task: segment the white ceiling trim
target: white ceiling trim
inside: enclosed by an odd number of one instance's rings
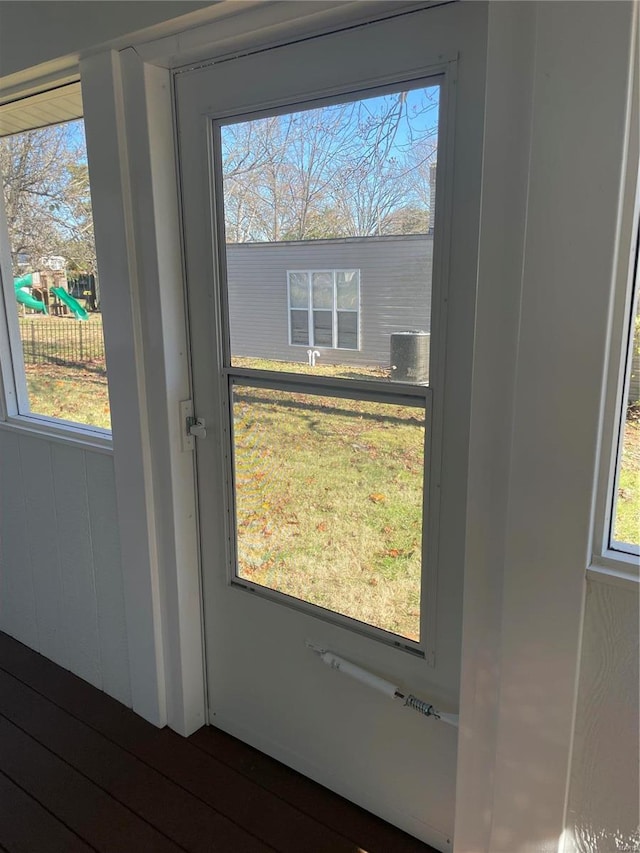
[[[307,37],[319,35],[350,26],[354,26],[453,1],[449,0],[361,0],[307,0],[303,2],[288,2],[281,0],[240,0],[226,0],[216,8],[220,17],[186,31],[138,44],[135,49],[144,62],[173,69],[192,66],[197,63],[225,58],[257,48],[264,49],[286,43],[302,36]]]
[[[111,49],[135,44],[137,52],[145,62],[174,69],[200,62],[218,59],[257,48],[272,47],[303,36],[314,36],[339,28],[359,25],[378,19],[401,14],[452,0],[342,0],[309,0],[303,3],[285,2],[281,0],[220,0],[209,8],[156,26],[151,31],[165,30],[160,36],[149,38],[149,32],[124,36],[111,43]],[[55,61],[65,67],[28,82],[20,80],[0,93],[0,137],[79,118],[83,113],[77,56]],[[185,30],[186,19],[199,22]],[[98,49],[89,48],[87,56]]]

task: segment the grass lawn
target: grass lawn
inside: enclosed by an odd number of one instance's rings
[[[25,357],[25,371],[31,411],[38,414],[107,429],[111,429],[105,355],[101,316],[93,313],[88,321],[80,322],[68,317],[38,316],[28,315],[19,319]]]
[[[244,387],[236,389],[235,416],[238,557],[240,577],[418,641],[419,637],[423,470],[424,464],[424,409]],[[389,380],[388,369],[339,365],[295,363],[234,357],[233,366],[341,378]]]
[[[622,454],[622,462],[619,480],[614,533],[614,539],[620,542],[635,544],[640,544],[640,405],[630,410],[626,423]]]
[[[247,368],[280,372],[288,372],[296,374],[322,376],[351,379],[374,379],[380,381],[389,381],[389,368],[342,365],[321,363],[319,359],[313,367],[304,361],[294,362],[232,356],[232,366],[236,368]]]
[[[62,419],[82,424],[110,429],[111,427],[106,368],[103,361],[90,364],[83,367],[51,364],[27,365],[25,369],[31,409],[33,413]]]
[[[419,638],[424,409],[240,386],[234,393],[235,468],[239,575],[245,579],[413,639]]]

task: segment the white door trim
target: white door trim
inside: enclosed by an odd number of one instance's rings
[[[132,48],[119,53],[111,51],[82,60],[81,69],[97,243],[103,281],[103,309],[109,358],[115,472],[125,592],[125,603],[134,711],[160,727],[166,725],[187,736],[205,723],[202,617],[193,454],[182,450],[179,402],[190,397],[189,358],[185,313],[170,76],[167,70],[144,64]]]
[[[190,361],[183,274],[170,74],[165,69],[143,63],[134,49],[128,49],[120,53],[125,97],[125,110],[139,277],[140,321],[144,347],[157,531],[158,572],[160,577],[168,726],[188,736],[205,723],[204,657],[194,454],[183,449],[183,434],[187,427],[180,415],[180,402],[190,398]]]
[[[110,382],[115,476],[122,561],[126,620],[133,708],[142,716],[159,726],[166,725],[166,700],[163,649],[161,638],[160,590],[157,566],[157,516],[153,491],[153,470],[149,439],[149,417],[140,320],[140,299],[136,250],[138,236],[133,224],[133,211],[120,58],[115,52],[109,51],[82,61],[81,67],[87,146],[90,172],[97,251],[103,283],[102,307]]]

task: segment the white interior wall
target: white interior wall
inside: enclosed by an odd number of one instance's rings
[[[582,625],[586,573],[590,559],[595,468],[599,450],[603,376],[609,342],[609,321],[616,254],[620,188],[625,145],[633,12],[632,3],[494,3],[490,5],[485,155],[471,433],[461,708],[455,848],[466,853],[556,850],[565,825],[566,780],[571,776],[569,824],[594,822],[608,831],[638,824],[637,800],[611,797],[589,816],[597,773],[611,774],[613,760],[629,745],[615,713],[605,723],[605,715],[624,706],[623,672],[639,665],[637,644],[614,650],[605,638],[609,629],[600,608],[589,607]],[[592,718],[573,744],[574,706],[581,643],[583,647],[580,688],[583,696],[593,679],[593,648],[609,646],[611,657],[603,660],[602,688],[612,693],[591,704]],[[637,583],[607,598],[610,616],[630,638],[636,635],[633,601],[637,599]],[[608,731],[608,749],[600,749],[596,737],[600,726]],[[637,752],[622,771],[637,780]],[[637,720],[637,704],[631,703],[621,716]],[[587,764],[590,781],[577,782]]]
[[[473,727],[462,730],[461,754],[466,757],[467,785],[459,786],[458,798],[461,811],[467,808],[466,815],[459,823],[460,850],[526,850],[524,846],[514,847],[514,836],[500,835],[500,820],[509,830],[520,810],[515,810],[508,779],[520,773],[522,738],[527,714],[531,715],[533,731],[543,729],[551,720],[537,710],[544,707],[544,696],[534,697],[528,705],[518,701],[522,695],[517,672],[500,672],[501,654],[508,639],[529,636],[539,662],[555,666],[555,649],[535,644],[535,636],[545,637],[545,619],[551,618],[543,597],[536,592],[546,576],[551,581],[554,574],[567,571],[574,599],[571,613],[572,627],[566,634],[566,642],[576,660],[580,638],[582,643],[578,710],[570,775],[568,827],[576,829],[567,836],[583,840],[574,842],[580,852],[590,850],[583,838],[589,833],[631,832],[637,823],[637,764],[630,739],[630,727],[637,731],[637,690],[630,689],[638,668],[637,623],[637,590],[631,587],[612,590],[592,584],[588,595],[582,636],[578,630],[582,607],[576,579],[584,572],[588,542],[589,495],[593,484],[591,479],[578,473],[580,497],[576,511],[573,493],[567,492],[567,504],[562,501],[546,510],[545,506],[561,472],[547,473],[547,479],[534,477],[538,491],[535,502],[510,508],[510,518],[491,511],[485,520],[476,515],[476,545],[482,544],[484,521],[499,536],[492,541],[498,550],[492,553],[482,550],[488,564],[497,557],[509,573],[506,587],[493,587],[486,606],[498,619],[491,637],[484,637],[470,656],[466,676],[471,693],[462,696],[473,710],[476,729],[473,737],[467,738]],[[0,627],[128,704],[131,700],[125,592],[120,555],[120,539],[115,521],[115,493],[112,460],[109,456],[67,447],[57,443],[0,431],[1,498],[0,541],[1,545],[0,582],[1,586]],[[520,348],[518,369],[520,378],[528,374],[528,384],[521,388],[520,416],[532,415],[527,403],[535,392],[535,402],[541,412],[553,403],[553,395],[545,380],[554,370],[555,360],[564,352],[562,319],[570,309],[571,283],[556,282],[557,293],[549,283],[548,299],[560,310],[550,328],[547,314],[536,313],[543,305],[533,298],[539,282],[544,282],[546,273],[542,270],[527,283],[530,347]],[[520,31],[523,40],[511,48],[511,61],[520,67],[517,86],[523,86],[523,98],[554,99],[552,84],[545,94],[545,80],[562,81],[562,60],[569,71],[573,63],[571,52],[567,47],[567,38],[574,29],[572,15],[582,16],[576,4],[540,4],[551,8],[544,14],[561,16],[547,19],[546,30],[537,30],[537,65],[521,66],[534,59],[525,52],[534,48],[526,39],[526,27]],[[513,193],[528,192],[530,145],[537,146],[540,187],[537,204],[541,214],[550,219],[549,228],[555,221],[542,189],[549,162],[553,162],[559,174],[574,160],[574,148],[562,148],[557,138],[547,146],[545,120],[550,123],[553,116],[538,113],[538,137],[528,131],[527,104],[522,104],[524,112],[513,121],[523,137],[520,164],[511,162],[516,183]],[[592,377],[601,375],[598,369],[604,352],[603,336],[607,309],[596,286],[587,300],[585,321],[592,325],[602,346],[587,354],[588,371],[581,367],[590,378],[582,390],[581,402],[588,399],[587,421],[589,440],[579,444],[579,453],[570,457],[591,472],[593,467],[594,435],[597,431],[597,384]],[[591,40],[599,28],[603,33],[603,41],[593,53],[600,59],[596,65],[604,91],[619,86],[622,67],[611,64],[614,57],[624,51],[624,27],[618,22],[612,29],[605,16],[599,24],[592,17],[586,29]],[[541,448],[537,438],[528,434],[524,419],[513,443],[514,458],[524,479],[534,452],[550,453],[555,460],[563,450],[572,451],[576,431],[559,428],[555,434],[556,445]],[[585,268],[581,272],[581,280],[593,280],[593,255],[611,252],[615,234],[611,227],[599,228],[596,238],[591,231],[576,230],[565,237],[576,240],[586,253]],[[611,148],[596,152],[588,165],[589,174],[597,174],[594,205],[599,225],[603,223],[601,190],[607,178]],[[2,28],[15,46],[15,54],[25,67],[30,60],[30,46],[34,44],[34,27],[45,40],[47,35],[37,22],[30,30]],[[494,295],[496,311],[502,306],[512,322],[521,297],[513,292],[508,268],[503,271]],[[537,572],[548,556],[538,550],[539,539],[557,542],[557,527],[562,528],[565,545],[560,560],[557,554],[540,576]],[[607,100],[606,118],[597,110],[598,122],[606,122],[614,136],[620,133],[622,106],[615,98]],[[492,418],[496,436],[501,436],[503,399],[492,414],[484,409],[486,437],[497,454],[499,439],[490,439]],[[549,354],[547,368],[540,376],[539,341],[546,338],[551,330],[557,349]],[[529,589],[518,585],[519,572],[512,569],[533,554],[538,556],[528,564],[533,586]],[[483,464],[483,473],[475,483],[478,499],[485,508],[492,508],[483,489],[483,479],[495,476],[496,471]],[[539,235],[537,244],[530,236],[528,249],[532,263],[547,256],[548,248]],[[580,117],[569,114],[557,130],[573,139],[579,128]],[[472,789],[473,784],[481,786],[489,812],[469,808],[478,793]],[[512,6],[529,6],[528,14],[536,8],[530,4],[495,4],[492,14],[494,22]],[[60,506],[59,495],[70,516],[62,517],[44,511],[53,499],[54,506]],[[504,39],[514,32],[507,27],[490,48],[488,56],[505,47]],[[564,733],[560,749],[568,753],[570,736],[564,720],[554,731]],[[492,458],[479,431],[476,453],[484,453],[487,463]],[[473,636],[473,616],[466,612],[465,623],[472,629],[465,642],[466,651]],[[568,193],[565,215],[572,217],[578,212]],[[533,810],[531,801],[524,801],[524,810],[529,809],[531,820],[539,822],[541,816]],[[517,616],[519,606],[527,614],[524,636]],[[547,668],[538,672],[539,683],[549,683],[551,670]],[[553,841],[538,838],[535,826],[530,833],[531,841],[553,845]],[[486,845],[478,846],[480,827],[486,826]],[[504,366],[504,352],[497,347],[495,364]],[[564,91],[565,107],[579,92],[579,86],[576,92]],[[505,716],[496,715],[496,706],[506,698]],[[44,525],[44,535],[34,536],[31,531],[34,525]],[[504,477],[515,475],[504,470],[504,456],[497,461]],[[617,797],[614,792],[620,784],[625,784],[625,796]],[[537,87],[537,96],[526,91],[527,81]],[[79,636],[84,640],[86,653],[77,649]],[[533,600],[543,605],[537,616]],[[511,549],[509,561],[504,561],[507,545]],[[610,7],[607,3],[592,3],[587,6]],[[524,179],[527,187],[517,186],[518,178]],[[601,51],[606,51],[607,62],[601,61]],[[507,347],[514,346],[514,341],[502,340]],[[495,583],[496,575],[491,572],[486,576]],[[506,229],[512,223],[508,215],[504,224]],[[518,526],[518,514],[527,524]],[[613,780],[605,790],[603,780]],[[553,618],[560,619],[564,616],[560,610]],[[492,807],[494,811],[493,822],[488,818]],[[564,247],[557,245],[558,259]],[[527,795],[536,790],[535,785],[528,789]],[[558,13],[551,11],[554,6],[561,7]],[[488,312],[485,322],[490,323],[491,316]],[[500,253],[499,240],[494,251]],[[612,4],[621,8],[630,4]],[[517,50],[524,45],[524,55]],[[481,308],[491,308],[486,301]],[[556,102],[555,110],[563,105]],[[519,825],[526,828],[527,820]]]
[[[112,454],[102,453],[0,428],[0,625],[0,629],[129,706],[131,702],[128,647]]]

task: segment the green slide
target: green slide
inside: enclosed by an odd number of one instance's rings
[[[31,274],[14,279],[14,288],[17,301],[29,308],[47,314],[47,306],[41,301],[36,299],[27,292],[27,289],[32,287],[33,278]]]
[[[85,320],[89,319],[89,314],[80,304],[77,300],[60,287],[52,287],[50,291],[68,307],[78,319]]]

